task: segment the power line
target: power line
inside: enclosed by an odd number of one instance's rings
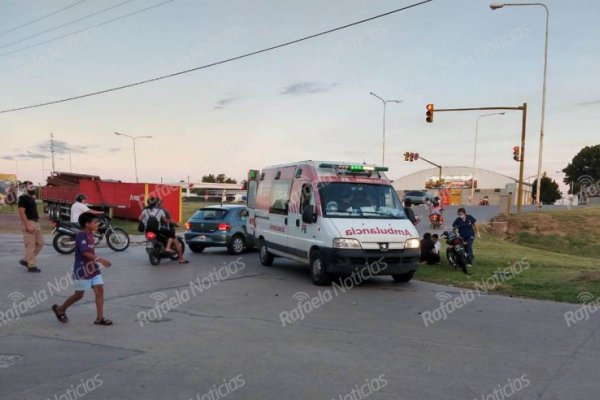
[[[10,55],[24,51],[45,44],[61,39],[95,28],[135,15],[166,4],[176,0],[167,0],[162,2],[127,14],[119,16],[91,26],[59,36],[40,42],[35,43],[30,45],[3,53],[0,53],[0,57]]]
[[[125,89],[185,74],[242,59],[309,40],[358,25],[378,19],[416,7],[434,1],[432,0],[425,0],[378,15],[324,31],[297,39],[230,58],[193,68],[165,75],[120,86],[76,96],[27,106],[3,110],[0,111],[1,114],[52,105],[94,96]]]
[[[0,36],[9,33],[27,26],[39,21],[68,9],[86,1],[88,0],[79,0],[79,1],[50,13],[43,16],[30,21],[16,27],[3,32],[0,32]]]
[[[112,6],[84,16],[76,19],[43,31],[26,37],[0,46],[0,49],[14,45],[22,42],[42,35],[81,21],[111,10],[131,2],[135,0],[127,0]]]

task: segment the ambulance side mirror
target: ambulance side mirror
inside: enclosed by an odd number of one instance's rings
[[[313,206],[309,205],[304,208],[302,212],[302,222],[304,223],[311,224],[317,221],[317,216]]]

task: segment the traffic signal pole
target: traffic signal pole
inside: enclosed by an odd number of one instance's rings
[[[439,170],[439,172],[438,185],[441,190],[442,184],[442,166],[437,164],[433,162],[428,160],[421,156],[419,156],[419,160],[420,159],[438,168]]]
[[[428,104],[426,108],[427,111],[426,116],[426,121],[429,123],[433,122],[433,113],[442,112],[475,111],[486,111],[511,110],[522,111],[522,121],[521,144],[519,175],[517,206],[517,213],[521,212],[523,200],[523,183],[524,165],[525,147],[526,129],[527,107],[527,103],[523,103],[523,106],[513,107],[502,106],[492,107],[460,108],[452,108],[440,109],[434,108],[433,104]],[[441,173],[441,166],[440,168],[440,175]]]

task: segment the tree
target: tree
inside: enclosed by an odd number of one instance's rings
[[[561,199],[562,195],[559,189],[559,185],[553,180],[545,175],[541,179],[541,203],[551,205],[549,204],[554,204],[557,200]],[[537,178],[533,184],[532,188],[533,196],[534,200],[536,200],[537,188]]]
[[[202,182],[211,183],[225,183],[236,184],[237,180],[226,176],[226,175],[221,173],[221,174],[216,175],[212,174],[206,175],[202,177]]]
[[[596,145],[592,146],[587,146],[580,150],[578,154],[574,156],[571,162],[567,167],[562,170],[565,174],[564,182],[568,185],[573,184],[573,193],[579,193],[586,187],[597,185],[600,180],[600,145]]]
[[[209,174],[202,177],[202,182],[212,183],[216,183],[217,181],[214,175],[213,174]]]

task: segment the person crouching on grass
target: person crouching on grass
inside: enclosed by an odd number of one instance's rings
[[[69,322],[65,312],[69,307],[78,301],[83,298],[85,290],[94,289],[97,316],[93,324],[100,325],[113,325],[112,321],[104,317],[103,313],[104,303],[104,296],[103,281],[100,269],[100,264],[105,267],[111,267],[111,262],[96,255],[94,250],[95,242],[95,238],[93,234],[98,228],[99,221],[96,215],[88,212],[84,212],[79,217],[78,222],[83,229],[76,236],[75,261],[73,274],[75,293],[68,298],[61,306],[53,305],[52,309],[58,320],[63,323]]]

